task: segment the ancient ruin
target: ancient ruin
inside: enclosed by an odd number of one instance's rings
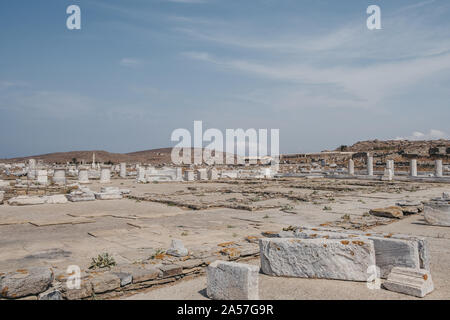
[[[450,256],[434,254],[448,245],[450,171],[448,155],[436,157],[432,147],[428,156],[421,154],[405,160],[372,148],[356,149],[352,147],[344,151],[295,156],[283,155],[279,164],[261,163],[237,165],[175,165],[165,161],[135,161],[129,156],[113,161],[100,152],[91,153],[92,162],[72,163],[68,160],[63,164],[41,159],[9,160],[0,164],[0,239],[4,249],[0,255],[0,299],[30,299],[49,300],[72,299],[123,299],[152,296],[148,288],[161,289],[187,280],[206,289],[202,298],[229,299],[289,298],[293,289],[304,287],[315,294],[313,282],[317,281],[331,293],[339,291],[339,280],[344,280],[349,289],[344,294],[349,298],[369,296],[365,284],[378,278],[383,285],[374,293],[381,298],[402,296],[447,298],[450,290],[441,280],[447,278]],[[80,287],[74,289],[69,284],[68,264],[80,267]]]

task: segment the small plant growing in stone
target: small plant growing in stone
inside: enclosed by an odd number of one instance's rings
[[[96,258],[92,258],[91,264],[89,267],[89,269],[93,269],[106,268],[111,267],[116,265],[114,258],[107,253],[102,253],[104,254],[99,254]]]
[[[227,225],[227,228],[233,228],[235,227],[231,225]]]
[[[181,236],[187,236],[188,234],[189,233],[185,231],[181,233]]]
[[[329,211],[333,209],[329,206],[324,206],[323,209],[325,211]]]
[[[348,220],[346,221],[350,220],[350,215],[349,214],[345,214],[340,218],[343,220]]]
[[[281,211],[290,211],[294,209],[295,208],[291,205],[284,205],[281,209]]]
[[[160,248],[156,250],[150,257],[150,259],[158,259],[165,255],[165,251],[162,249]]]

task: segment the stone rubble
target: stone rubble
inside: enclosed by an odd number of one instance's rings
[[[178,257],[183,257],[188,255],[188,251],[184,246],[182,241],[178,239],[172,239],[171,243],[171,247],[166,251],[167,254]]]
[[[94,192],[92,192],[89,188],[85,187],[81,187],[77,190],[73,190],[69,195],[67,195],[68,200],[72,202],[88,201],[92,201],[96,200]]]
[[[394,218],[399,219],[403,218],[403,212],[401,207],[397,206],[389,206],[391,207],[382,208],[370,209],[369,214],[380,217]]]

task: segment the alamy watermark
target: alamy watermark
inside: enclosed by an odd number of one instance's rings
[[[68,30],[81,30],[81,8],[77,5],[69,5],[66,10],[66,14],[70,15],[66,21],[66,25]],[[370,15],[367,19],[366,24],[369,30],[381,29],[381,8],[377,5],[369,5],[366,10],[366,13]]]
[[[194,121],[194,125],[193,136],[189,130],[182,128],[177,129],[172,132],[171,141],[179,143],[172,149],[171,158],[173,163],[178,165],[183,164],[193,164],[198,165],[205,163],[209,165],[234,164],[254,164],[266,162],[274,165],[279,163],[279,129],[270,129],[270,144],[269,141],[269,133],[267,129],[236,129],[225,129],[225,136],[221,130],[213,128],[208,129],[203,132],[203,125],[202,121]]]

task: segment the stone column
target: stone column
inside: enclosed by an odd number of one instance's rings
[[[194,171],[192,170],[185,170],[184,175],[184,180],[187,181],[194,181],[195,179],[194,175]]]
[[[37,177],[37,183],[46,185],[48,182],[47,170],[38,170],[36,171]]]
[[[111,173],[111,168],[109,167],[101,167],[100,178],[100,183],[110,183]]]
[[[386,168],[391,170],[392,171],[392,175],[395,175],[394,164],[394,160],[387,160],[386,163]]]
[[[208,179],[211,180],[217,180],[218,178],[218,172],[216,168],[211,168],[208,173]]]
[[[367,168],[368,176],[373,176],[373,156],[370,156],[368,153],[367,156]]]
[[[355,171],[354,173],[354,162],[351,158],[348,163],[348,174],[350,175],[354,175]]]
[[[78,170],[78,182],[81,184],[85,184],[90,183],[89,179],[88,170],[86,167],[79,167]]]
[[[137,175],[136,179],[138,183],[143,183],[147,182],[146,176],[146,172],[145,168],[142,167],[138,167],[137,170]]]
[[[66,172],[65,168],[55,168],[54,170],[53,179],[53,183],[57,184],[58,185],[65,185],[66,183]]]
[[[28,164],[27,177],[29,180],[33,180],[36,179],[36,160],[34,159],[29,159]]]
[[[120,177],[122,178],[126,178],[127,175],[126,170],[126,163],[121,163],[120,166]]]
[[[413,177],[417,177],[417,161],[416,159],[412,159],[410,162],[410,176]]]
[[[176,178],[178,181],[182,181],[183,180],[182,169],[181,167],[177,167],[176,170]]]
[[[206,169],[205,169],[201,168],[203,169],[198,169],[197,172],[197,180],[207,180],[207,173]]]
[[[438,177],[443,177],[443,164],[441,159],[437,159],[439,160],[435,160],[435,176]]]

